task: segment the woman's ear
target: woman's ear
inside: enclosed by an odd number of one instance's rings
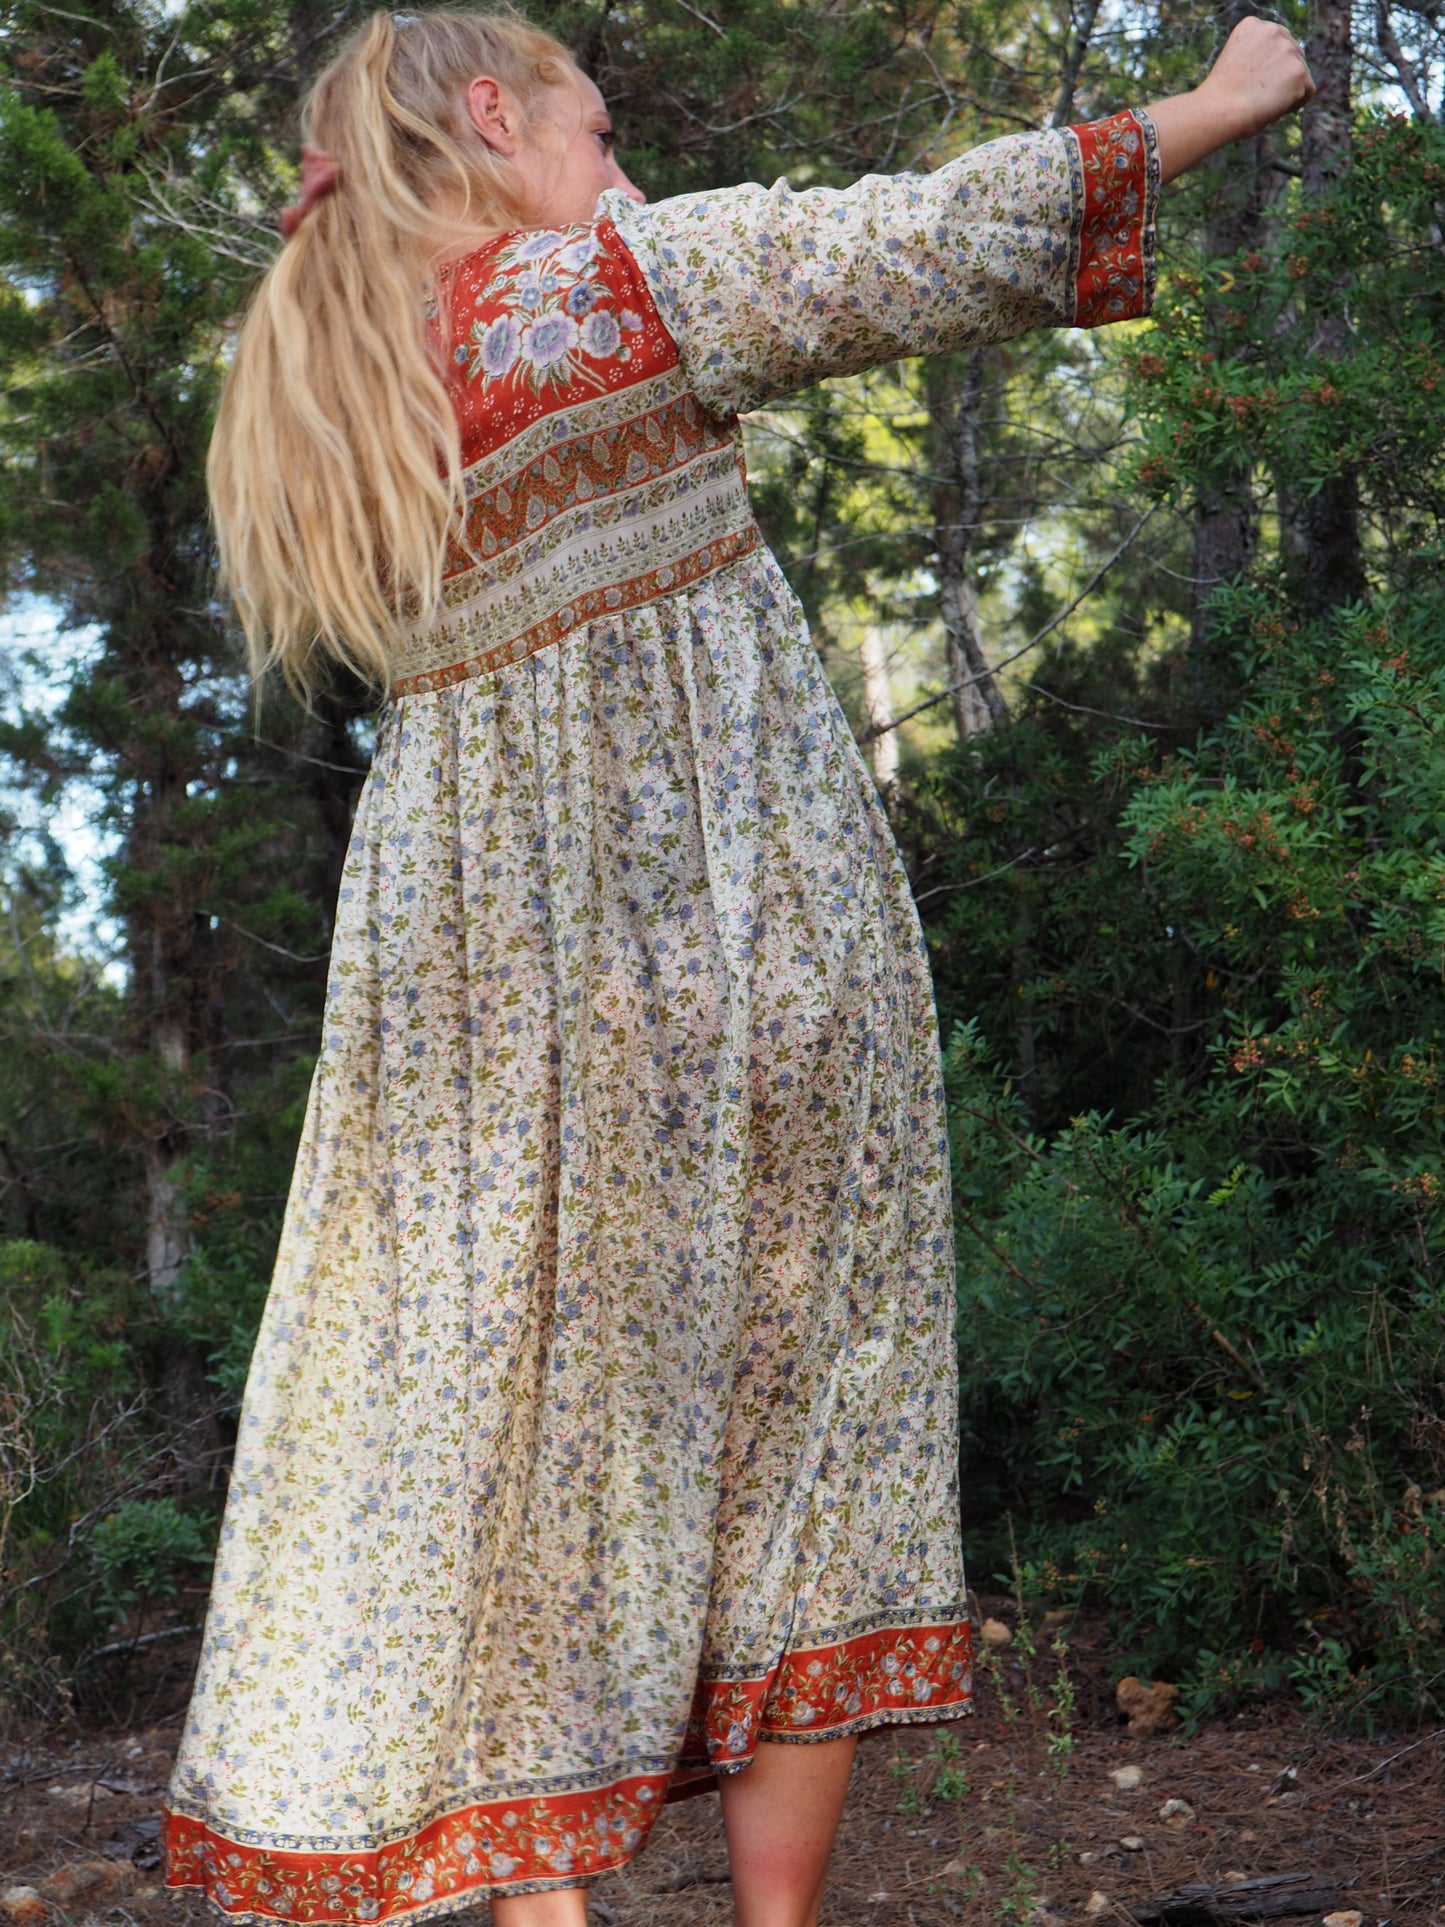
[[[466,99],[470,120],[483,141],[495,152],[509,158],[515,157],[518,143],[518,121],[515,107],[510,97],[492,77],[484,76],[476,79],[469,86]]]

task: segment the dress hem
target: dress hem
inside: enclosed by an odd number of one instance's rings
[[[311,1927],[320,1920],[341,1927],[377,1927],[377,1923],[404,1921],[411,1927],[469,1909],[493,1897],[518,1897],[552,1891],[586,1890],[602,1878],[628,1864],[639,1849],[635,1847],[612,1862],[583,1874],[512,1882],[494,1882],[481,1879],[434,1902],[365,1916],[329,1910],[288,1913],[228,1909],[203,1880],[164,1880],[168,1891],[201,1891],[217,1913],[238,1927]],[[902,1726],[921,1727],[950,1724],[975,1715],[972,1697],[944,1707],[924,1709],[883,1709],[840,1728],[809,1734],[761,1733],[758,1742],[814,1746],[854,1735],[861,1738]],[[750,1765],[754,1754],[745,1759],[703,1770],[677,1784],[670,1783],[658,1806],[718,1792],[718,1777],[732,1777]],[[176,1816],[171,1809],[162,1810],[167,1828]],[[211,1835],[219,1845],[225,1836]]]
[[[871,1628],[823,1647],[789,1653],[762,1678],[701,1681],[679,1757],[671,1767],[622,1775],[605,1784],[541,1796],[524,1792],[463,1805],[384,1845],[311,1841],[291,1847],[237,1839],[174,1806],[163,1809],[167,1888],[202,1890],[221,1914],[234,1921],[374,1927],[393,1921],[421,1922],[470,1907],[486,1897],[581,1888],[630,1861],[644,1844],[662,1804],[714,1789],[718,1776],[742,1770],[762,1743],[818,1744],[887,1726],[938,1724],[972,1711],[971,1631],[967,1617],[944,1623]]]

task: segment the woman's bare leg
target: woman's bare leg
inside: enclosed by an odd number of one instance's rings
[[[856,1746],[856,1737],[815,1744],[761,1743],[752,1762],[739,1773],[720,1776],[719,1783],[730,1861],[737,1927],[816,1927],[831,1849],[843,1808]]]
[[[492,1899],[490,1903],[494,1927],[586,1927],[586,1889],[573,1888],[557,1891]]]

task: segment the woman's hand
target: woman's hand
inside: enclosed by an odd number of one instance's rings
[[[1161,175],[1165,182],[1188,170],[1228,143],[1257,134],[1282,116],[1303,106],[1315,93],[1315,85],[1300,47],[1283,26],[1247,16],[1235,27],[1205,80],[1193,92],[1157,103],[1148,110],[1158,132]]]
[[[1257,134],[1279,118],[1303,106],[1316,92],[1302,49],[1283,26],[1248,16],[1236,25],[1197,94],[1207,98],[1223,124],[1233,129],[1225,139],[1247,138]]]

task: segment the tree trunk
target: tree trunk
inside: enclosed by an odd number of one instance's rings
[[[191,1245],[185,1197],[184,1162],[163,1140],[146,1146],[145,1163],[147,1217],[146,1261],[149,1286],[154,1296],[163,1302],[173,1299]]]
[[[185,668],[195,655],[176,604],[175,543],[162,495],[154,501],[153,543],[114,622],[117,669],[126,694],[129,728],[121,752],[130,787],[124,869],[119,882],[126,915],[128,1033],[135,1074],[133,1122],[141,1153],[146,1203],[145,1263],[150,1291],[163,1302],[174,1297],[191,1244],[186,1188],[188,1161],[219,1122],[224,1105],[214,1079],[213,1030],[219,1021],[210,922],[201,918],[212,871],[199,846],[200,826],[187,818],[193,785],[206,783],[205,752],[189,711]]]
[[[1214,604],[1218,589],[1246,573],[1257,539],[1252,470],[1242,461],[1225,473],[1196,501],[1191,602],[1190,682],[1196,706],[1206,715],[1215,713],[1227,699],[1230,679]],[[1267,133],[1214,154],[1202,170],[1206,209],[1203,241],[1208,273],[1215,261],[1258,248],[1267,240],[1274,209],[1283,187],[1283,177],[1271,167],[1272,141]],[[1208,350],[1220,358],[1238,349],[1222,327],[1218,295],[1206,299],[1205,334]],[[1227,35],[1244,18],[1260,11],[1251,0],[1228,0],[1218,14],[1221,36]]]
[[[978,526],[983,496],[978,450],[978,423],[984,388],[985,354],[981,347],[970,352],[949,427],[946,454],[947,483],[937,496],[938,521],[935,538],[940,565],[941,609],[947,640],[947,666],[953,716],[960,741],[1007,721],[1007,710],[984,651],[979,627],[977,583],[971,564],[973,539]]]
[[[134,1048],[148,1066],[152,1088],[141,1124],[146,1200],[146,1267],[150,1290],[161,1301],[173,1297],[189,1250],[190,1236],[185,1194],[185,1162],[197,1129],[187,1115],[197,1064],[192,1035],[192,1019],[202,1003],[190,953],[195,915],[187,865],[166,861],[177,854],[176,810],[186,794],[186,779],[161,750],[137,775],[127,856],[131,876],[144,883],[127,923]],[[164,744],[166,731],[158,729],[154,735]]]
[[[869,751],[875,780],[881,791],[887,792],[897,778],[899,755],[888,674],[886,650],[881,629],[874,623],[864,628],[860,650],[860,659],[863,681],[865,721],[870,734]]]
[[[1307,56],[1318,89],[1304,111],[1302,125],[1302,186],[1307,200],[1316,203],[1349,168],[1352,142],[1351,82],[1353,49],[1351,0],[1313,0]],[[1365,581],[1360,532],[1358,485],[1355,473],[1348,469],[1326,478],[1320,490],[1302,506],[1306,606],[1316,615],[1357,599],[1364,593]],[[1350,333],[1343,313],[1330,312],[1317,317],[1308,351],[1312,360],[1325,368],[1345,354]]]
[[[10,1175],[8,1189],[16,1190],[21,1201],[23,1232],[25,1238],[37,1242],[42,1238],[37,1202],[37,1190],[30,1172],[17,1156],[13,1146],[0,1136],[0,1155]]]

